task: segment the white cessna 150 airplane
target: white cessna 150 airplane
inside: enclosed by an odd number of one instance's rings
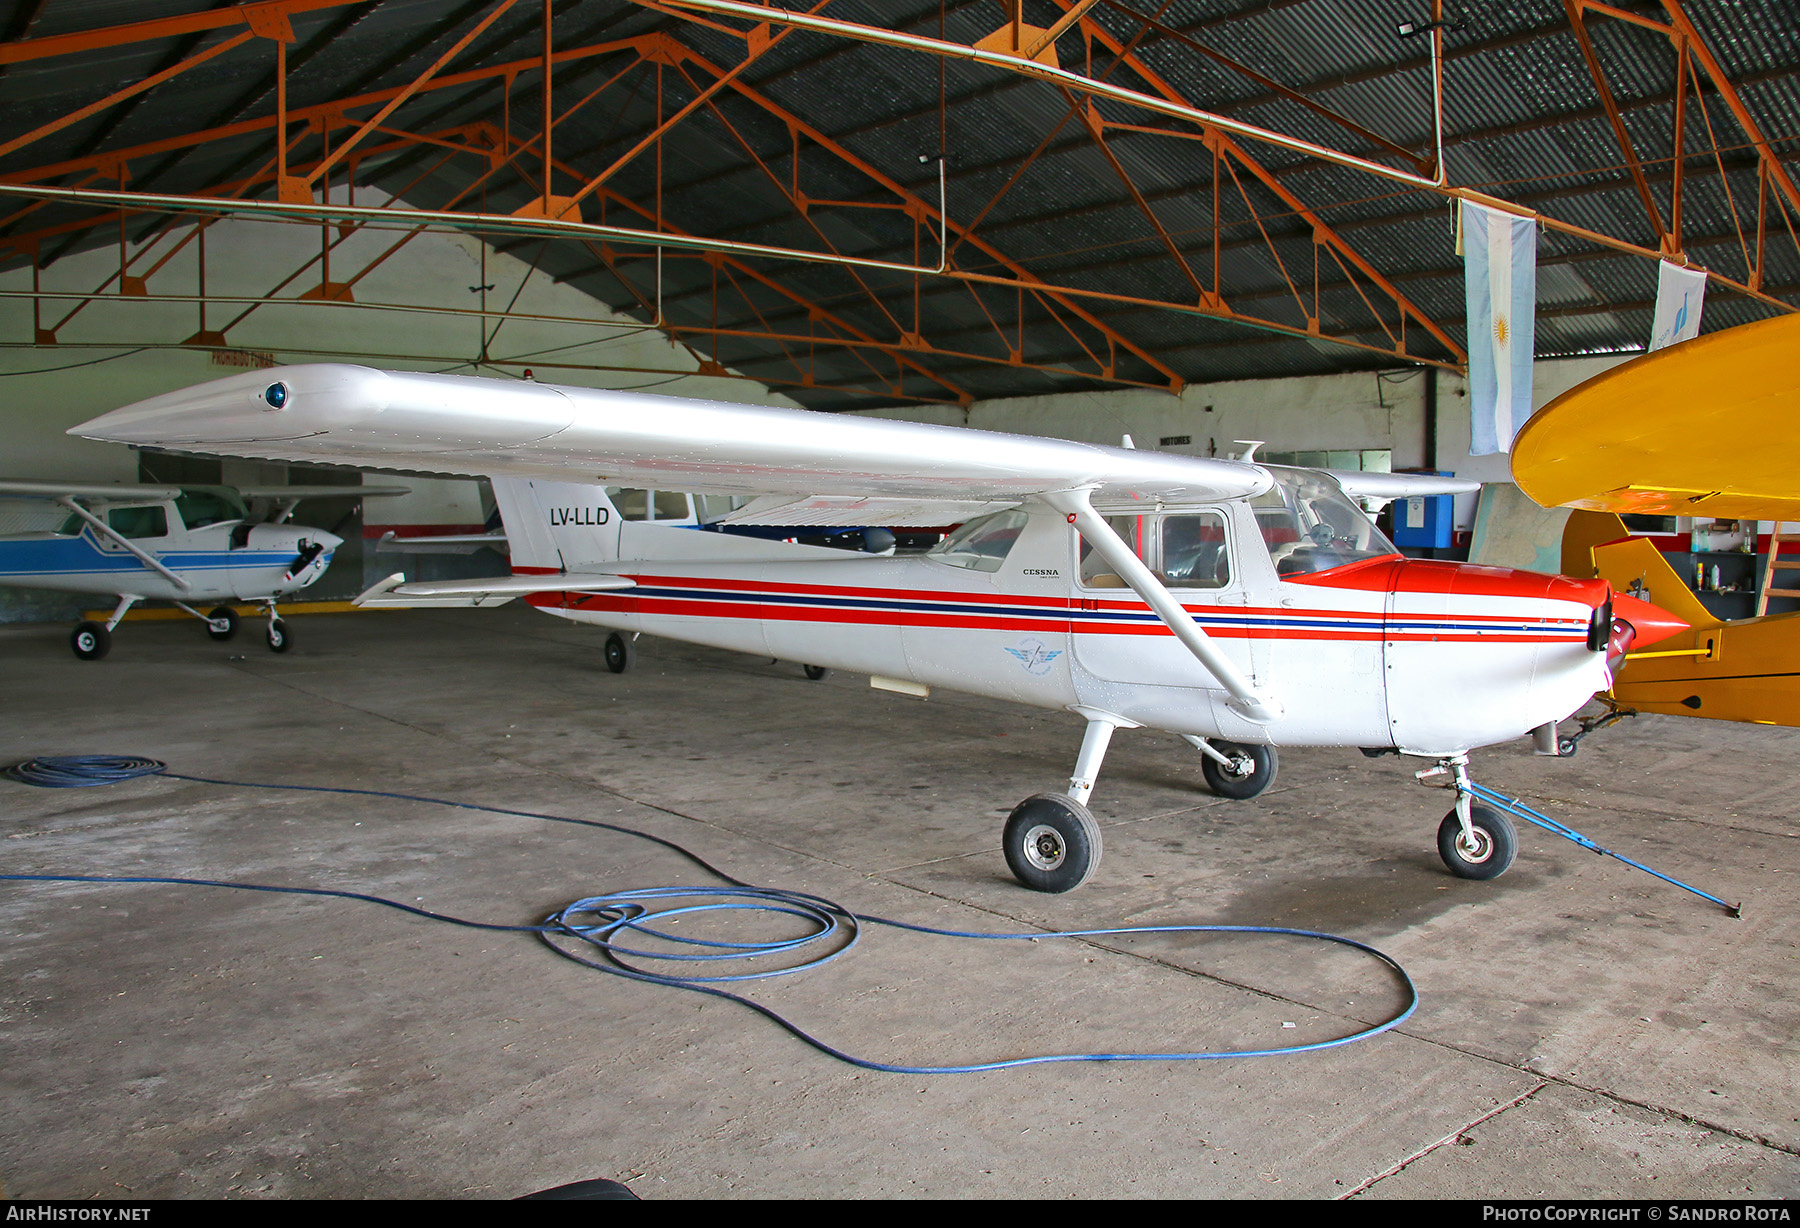
[[[1432,758],[1453,774],[1458,801],[1439,829],[1439,852],[1457,875],[1492,879],[1512,862],[1517,836],[1505,815],[1471,803],[1467,751],[1530,733],[1553,749],[1556,724],[1605,687],[1625,650],[1679,630],[1679,620],[1596,581],[1401,557],[1355,504],[1469,487],[1436,478],[1300,470],[910,423],[588,389],[316,364],[239,375],[127,406],[74,429],[89,438],[237,456],[490,476],[513,549],[511,578],[376,586],[369,599],[434,603],[519,594],[562,618],[871,674],[875,686],[924,696],[935,686],[1072,711],[1087,725],[1067,794],[1042,793],[1019,804],[1006,823],[1003,844],[1013,874],[1033,889],[1064,892],[1085,882],[1100,861],[1100,829],[1085,805],[1115,729],[1149,727],[1178,733],[1200,751],[1208,784],[1226,797],[1254,797],[1275,778],[1277,746],[1353,746]],[[963,525],[926,555],[881,557],[623,519],[601,486],[758,496],[725,519],[754,525]]]
[[[400,494],[406,487],[297,486],[238,489],[214,486],[90,485],[0,481],[0,498],[52,500],[67,512],[59,528],[0,536],[0,584],[109,597],[118,603],[106,622],[82,621],[71,634],[71,648],[81,660],[99,660],[110,651],[111,633],[134,603],[164,599],[205,622],[212,639],[223,641],[235,636],[239,617],[229,604],[219,604],[203,615],[198,607],[211,603],[252,602],[265,606],[268,618],[266,641],[273,652],[284,652],[292,645],[291,633],[276,611],[276,600],[311,585],[323,575],[342,539],[324,530],[285,523],[299,502],[308,498]],[[251,516],[245,498],[274,500],[275,508],[268,523]]]

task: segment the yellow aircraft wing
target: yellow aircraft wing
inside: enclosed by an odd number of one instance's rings
[[[1786,315],[1697,338],[1628,362],[1580,385],[1540,409],[1519,432],[1512,449],[1512,474],[1523,491],[1543,507],[1567,506],[1595,511],[1771,520],[1800,520],[1800,481],[1796,480],[1795,461],[1800,445],[1800,315]]]

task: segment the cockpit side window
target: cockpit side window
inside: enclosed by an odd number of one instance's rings
[[[168,533],[167,518],[164,506],[160,505],[153,506],[112,508],[107,511],[106,520],[108,526],[123,537],[133,539],[165,537]]]
[[[1163,582],[1171,587],[1213,589],[1226,587],[1231,580],[1224,519],[1216,513],[1165,515],[1161,521],[1160,560],[1156,570]]]
[[[1154,524],[1150,517],[1125,515],[1104,516],[1105,523],[1148,565],[1153,566]],[[1094,588],[1123,588],[1128,587],[1123,579],[1114,572],[1112,565],[1093,549],[1092,544],[1080,538],[1080,560],[1079,573],[1082,586]]]
[[[1183,589],[1218,589],[1230,585],[1231,573],[1225,518],[1215,511],[1148,516],[1118,515],[1105,517],[1106,523],[1166,585]],[[1084,538],[1080,544],[1080,582],[1088,588],[1124,588],[1128,585]]]
[[[984,572],[998,572],[1028,521],[1028,514],[1021,510],[1015,509],[970,520],[926,553],[937,562]]]

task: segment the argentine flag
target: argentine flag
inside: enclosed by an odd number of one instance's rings
[[[1692,339],[1699,334],[1707,276],[1704,271],[1692,270],[1663,261],[1659,266],[1658,291],[1654,310],[1652,336],[1648,349],[1654,351],[1675,343]]]
[[[1515,434],[1531,415],[1535,311],[1535,225],[1534,221],[1463,200],[1462,207],[1466,286],[1472,456],[1507,452]]]

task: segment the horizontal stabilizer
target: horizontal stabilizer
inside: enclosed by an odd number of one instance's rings
[[[403,573],[394,573],[353,600],[361,608],[469,607],[501,605],[521,595],[539,592],[565,592],[588,593],[613,591],[635,587],[635,582],[623,576],[602,574],[577,574],[521,575],[407,583]]]
[[[722,519],[717,523],[785,527],[938,527],[961,523],[974,517],[1016,506],[1017,500],[991,501],[928,500],[824,495],[799,498],[778,495],[760,497]]]
[[[1372,511],[1378,510],[1393,500],[1435,495],[1471,493],[1480,490],[1481,483],[1475,480],[1427,474],[1402,474],[1375,472],[1327,470],[1348,496],[1361,502]]]
[[[422,535],[402,537],[393,531],[384,532],[374,547],[377,552],[387,552],[421,554],[470,554],[484,547],[505,551],[509,541],[504,533],[461,535]]]

